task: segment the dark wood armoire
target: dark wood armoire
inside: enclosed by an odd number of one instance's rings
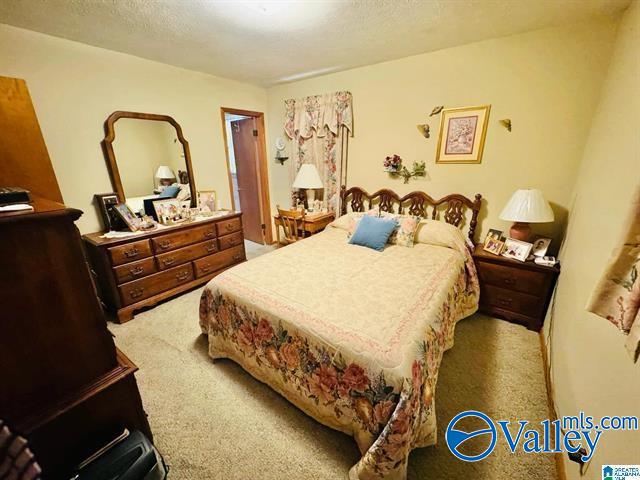
[[[9,212],[0,213],[0,417],[16,432],[27,438],[46,479],[67,478],[77,464],[118,435],[126,428],[140,430],[151,439],[151,434],[134,375],[137,368],[115,345],[107,326],[84,254],[81,238],[75,222],[83,212],[61,204],[60,192],[56,187],[48,199],[33,195],[33,211]],[[0,162],[23,162],[31,173],[54,178],[30,180],[21,174],[19,166],[3,165],[0,181],[3,186],[23,187],[37,193],[48,192],[45,185],[57,183],[45,148],[24,147],[24,155],[20,155],[20,142],[5,139],[0,142]],[[39,135],[39,127],[23,80],[0,78],[0,127],[11,123],[9,134],[0,129],[0,137],[19,131],[25,142]]]

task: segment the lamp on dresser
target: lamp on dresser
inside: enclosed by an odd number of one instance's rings
[[[509,231],[509,237],[523,241],[528,241],[531,235],[531,230],[530,223],[546,223],[554,221],[554,214],[549,204],[545,199],[541,191],[537,189],[518,189],[512,196],[502,211],[499,216],[500,219],[514,222]]]

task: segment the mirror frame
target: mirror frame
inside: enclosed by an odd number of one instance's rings
[[[113,147],[113,143],[115,139],[115,122],[121,118],[125,118],[168,122],[175,128],[178,139],[182,145],[185,157],[186,168],[189,179],[189,183],[191,192],[191,207],[195,207],[197,200],[197,192],[195,184],[188,141],[184,138],[181,127],[175,119],[170,116],[164,115],[125,111],[114,111],[106,120],[104,124],[105,134],[102,144],[113,189],[116,193],[120,202],[124,203],[126,199]]]

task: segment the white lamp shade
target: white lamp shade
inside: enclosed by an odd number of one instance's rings
[[[536,189],[520,189],[515,192],[499,216],[499,219],[517,222],[538,223],[552,222],[554,219],[554,214],[549,204],[545,199],[541,191]]]
[[[293,183],[293,188],[306,189],[318,189],[325,188],[316,168],[314,164],[302,164]]]
[[[159,166],[156,172],[156,178],[161,179],[171,179],[176,178],[174,173],[169,166]]]

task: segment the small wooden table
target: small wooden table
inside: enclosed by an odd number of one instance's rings
[[[312,235],[323,230],[330,223],[335,219],[335,215],[329,211],[324,213],[320,212],[321,213],[307,213],[305,217],[304,226],[304,231],[305,235]],[[280,228],[282,225],[279,215],[274,215],[274,222],[276,229],[276,238],[278,245],[280,242]]]

